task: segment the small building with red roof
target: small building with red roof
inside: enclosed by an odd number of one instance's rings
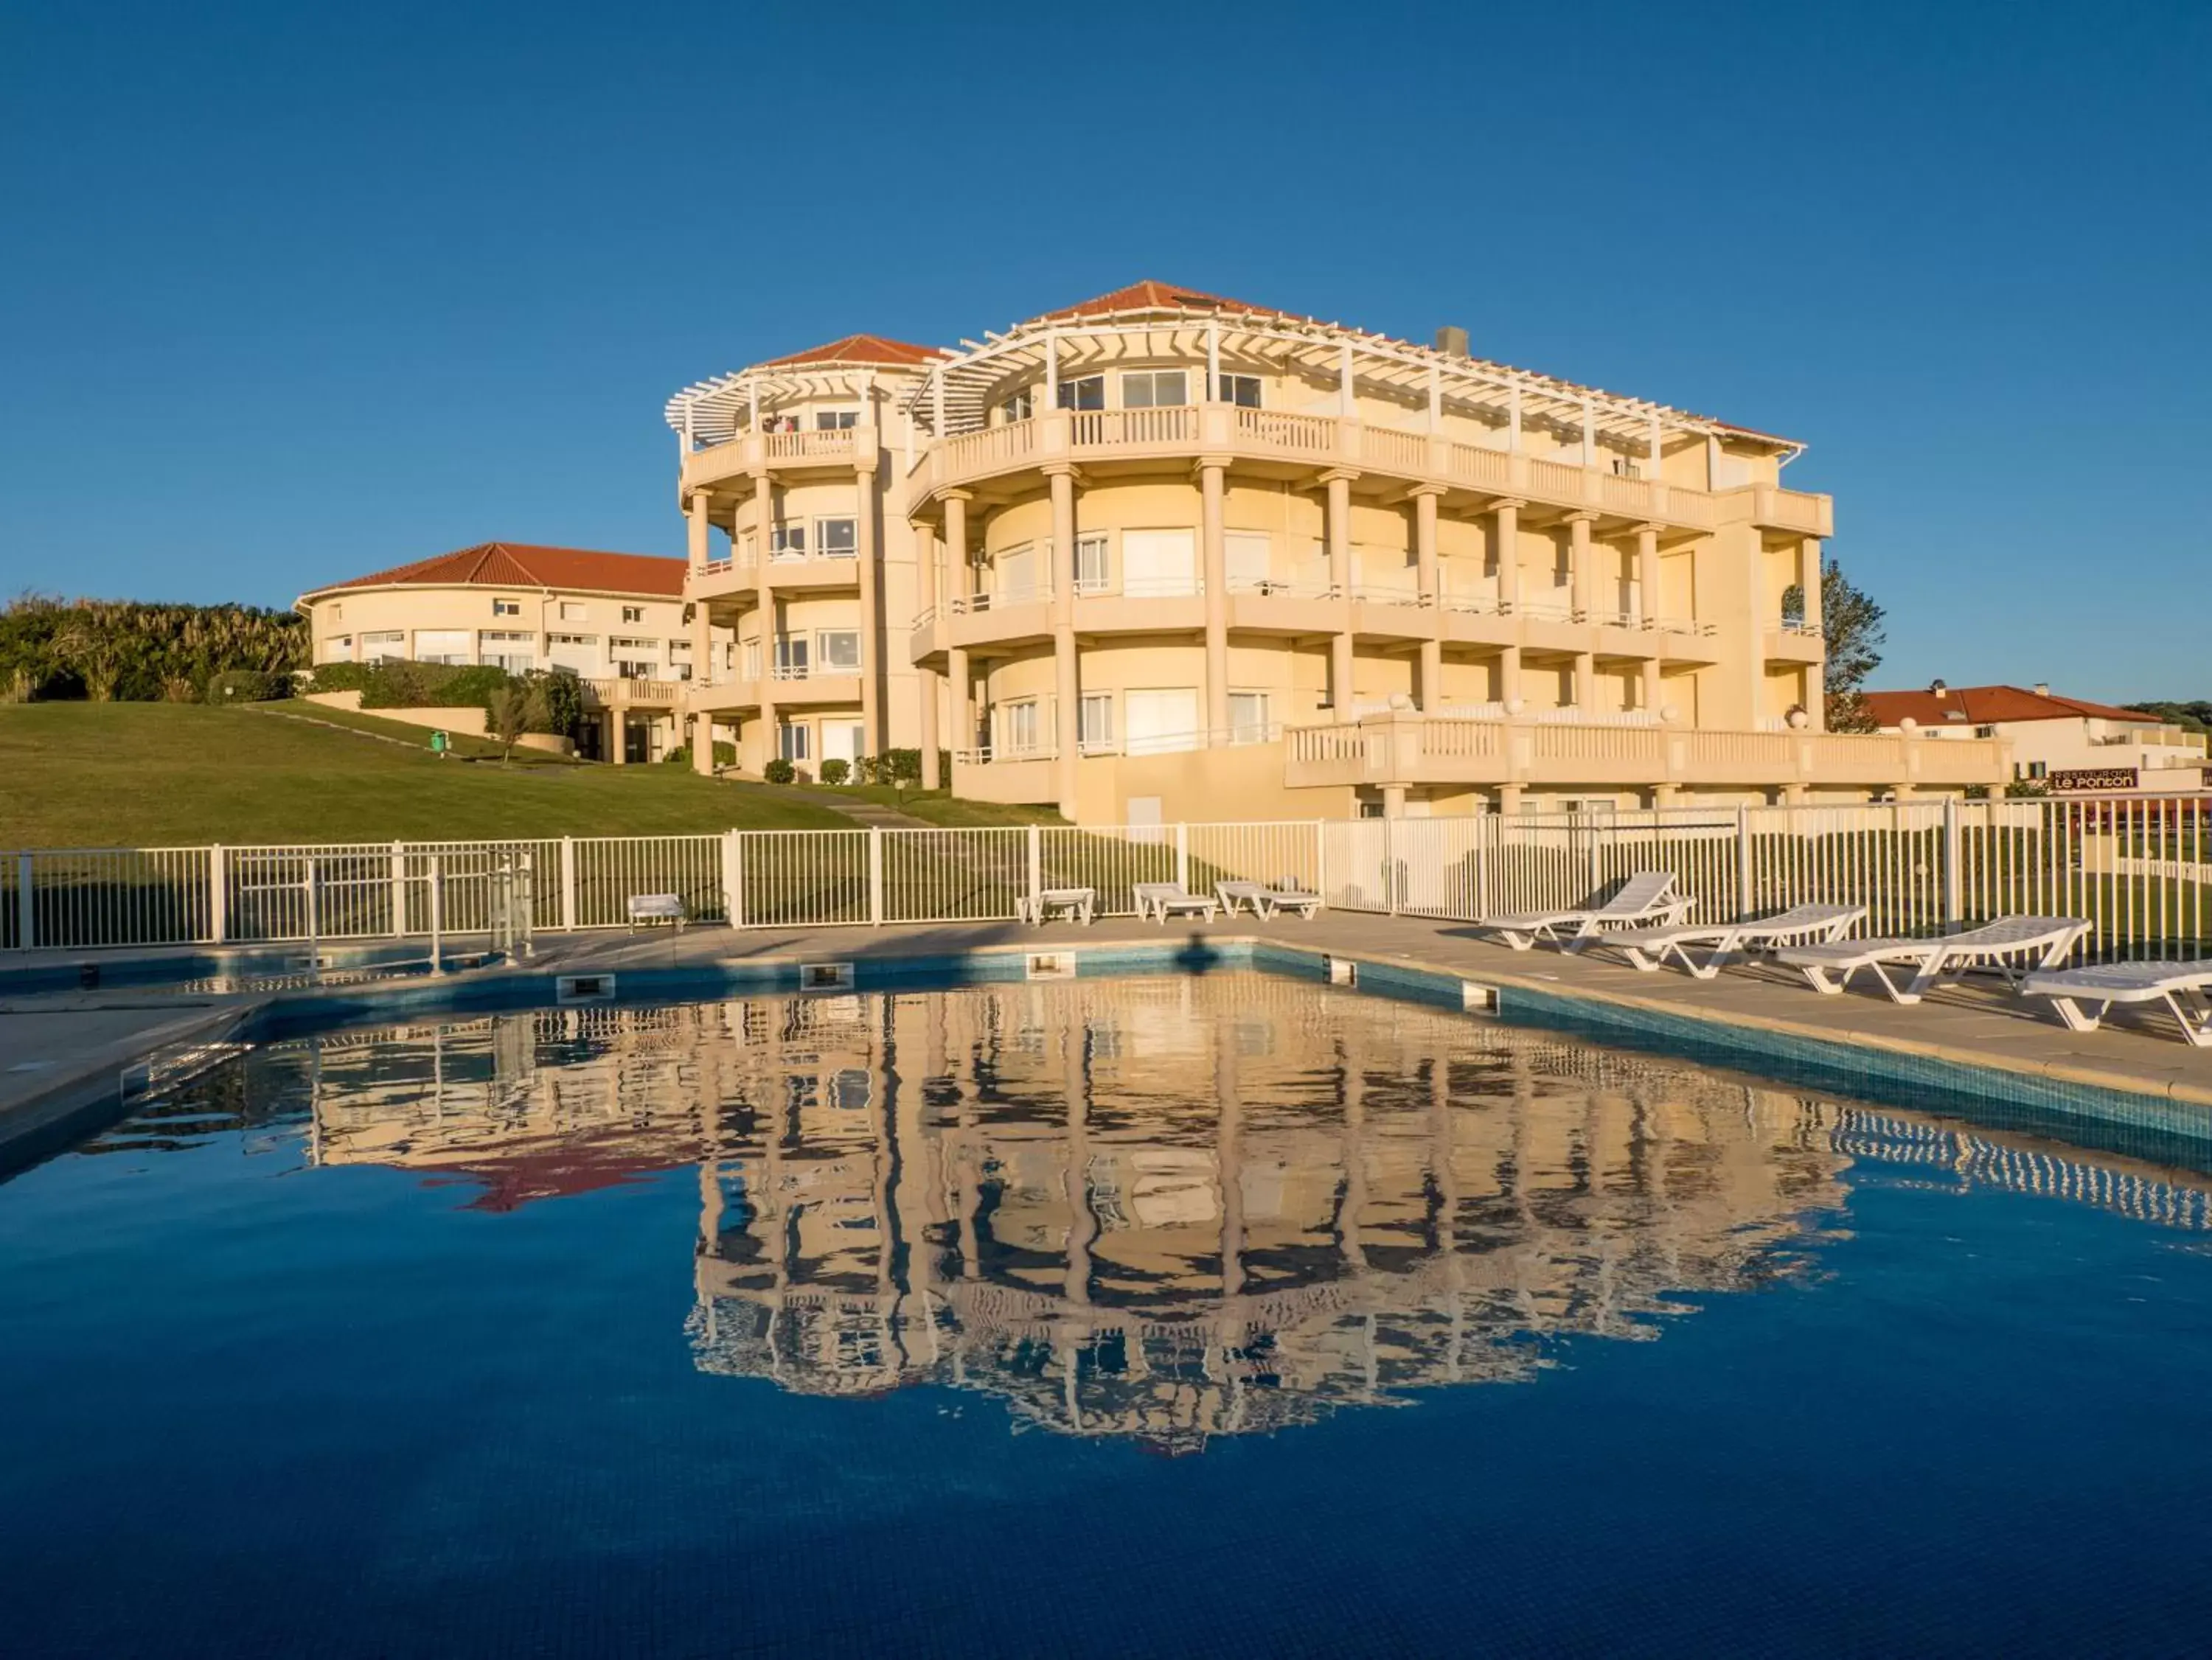
[[[295,607],[309,620],[313,664],[404,660],[450,665],[492,665],[516,673],[566,670],[584,682],[586,719],[578,742],[586,757],[621,763],[658,760],[682,742],[683,689],[696,671],[695,634],[686,621],[685,561],[671,557],[507,542],[488,542],[319,586],[300,597]],[[726,654],[730,638],[724,629],[713,645]],[[442,710],[436,718],[449,727],[457,717]]]
[[[1940,740],[1997,739],[2010,743],[2014,780],[2061,791],[2195,791],[2203,786],[2208,736],[2149,712],[2055,694],[2048,684],[1954,687],[1939,679],[1924,689],[1866,692],[1862,702],[1881,731]]]

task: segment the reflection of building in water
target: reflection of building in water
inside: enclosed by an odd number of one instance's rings
[[[1845,1203],[1842,1169],[1869,1158],[1952,1180],[2068,1196],[2184,1227],[2207,1225],[2206,1191],[2153,1166],[1758,1089],[1688,1067],[1291,981],[1224,976],[1162,981],[1082,981],[907,995],[775,999],[638,1011],[559,1011],[399,1033],[345,1034],[261,1052],[261,1067],[306,1076],[318,1162],[386,1164],[481,1182],[492,1209],[696,1164],[702,1214],[690,1332],[697,1366],[807,1391],[866,1393],[927,1380],[999,1395],[1023,1421],[1079,1434],[1131,1434],[1170,1448],[1308,1421],[1341,1403],[1392,1403],[1416,1387],[1528,1377],[1563,1336],[1653,1336],[1682,1294],[1748,1289],[1796,1270],[1814,1227]]]

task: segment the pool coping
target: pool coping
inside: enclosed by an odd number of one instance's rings
[[[175,1057],[169,1082],[242,1046],[315,1030],[550,1008],[649,1004],[743,994],[809,995],[1148,973],[1255,971],[1348,984],[1355,990],[1664,1052],[1782,1082],[1796,1081],[1846,1095],[1899,1090],[2045,1112],[2203,1139],[2212,1131],[2212,1087],[2180,1078],[2164,1080],[1816,1021],[1715,1009],[1505,968],[1456,965],[1417,951],[1391,952],[1249,931],[1092,939],[1042,932],[1032,940],[936,943],[822,930],[793,950],[780,941],[762,954],[719,954],[703,936],[682,954],[658,962],[623,956],[619,940],[542,962],[500,963],[444,973],[229,997],[104,1045],[0,1112],[0,1174],[35,1160],[128,1112],[131,1069]],[[1823,1013],[1845,1014],[1847,1001],[1819,999]]]

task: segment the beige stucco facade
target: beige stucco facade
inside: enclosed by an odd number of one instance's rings
[[[585,756],[619,764],[659,760],[685,739],[684,695],[702,649],[728,659],[732,644],[726,630],[702,645],[686,620],[690,605],[682,593],[683,566],[678,560],[490,544],[309,592],[295,606],[309,621],[314,664],[394,659],[503,667],[515,673],[560,669],[574,674],[583,684],[586,717],[579,747]]]
[[[1085,821],[1392,811],[1451,812],[1531,801],[1732,799],[1955,789],[2009,775],[1996,740],[1923,752],[1903,736],[1846,738],[1823,732],[1819,567],[1832,502],[1782,485],[1793,442],[1472,359],[1451,340],[1434,349],[1146,283],[943,354],[863,336],[688,388],[670,403],[690,533],[688,592],[739,641],[734,672],[690,689],[693,715],[735,725],[744,766],[910,746],[951,753],[951,789],[978,798],[1051,803]]]

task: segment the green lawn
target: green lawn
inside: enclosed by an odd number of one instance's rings
[[[513,765],[433,757],[425,730],[364,716],[343,718],[338,724],[403,734],[409,748],[258,709],[146,704],[52,703],[0,706],[0,846],[146,845],[707,833],[731,828],[849,827],[849,821],[793,794],[700,777],[679,766]]]
[[[1054,809],[1039,806],[1001,804],[956,798],[945,791],[925,792],[909,788],[902,798],[897,790],[889,785],[851,785],[837,787],[810,786],[804,793],[850,800],[862,800],[904,813],[935,826],[952,827],[1065,823]]]

